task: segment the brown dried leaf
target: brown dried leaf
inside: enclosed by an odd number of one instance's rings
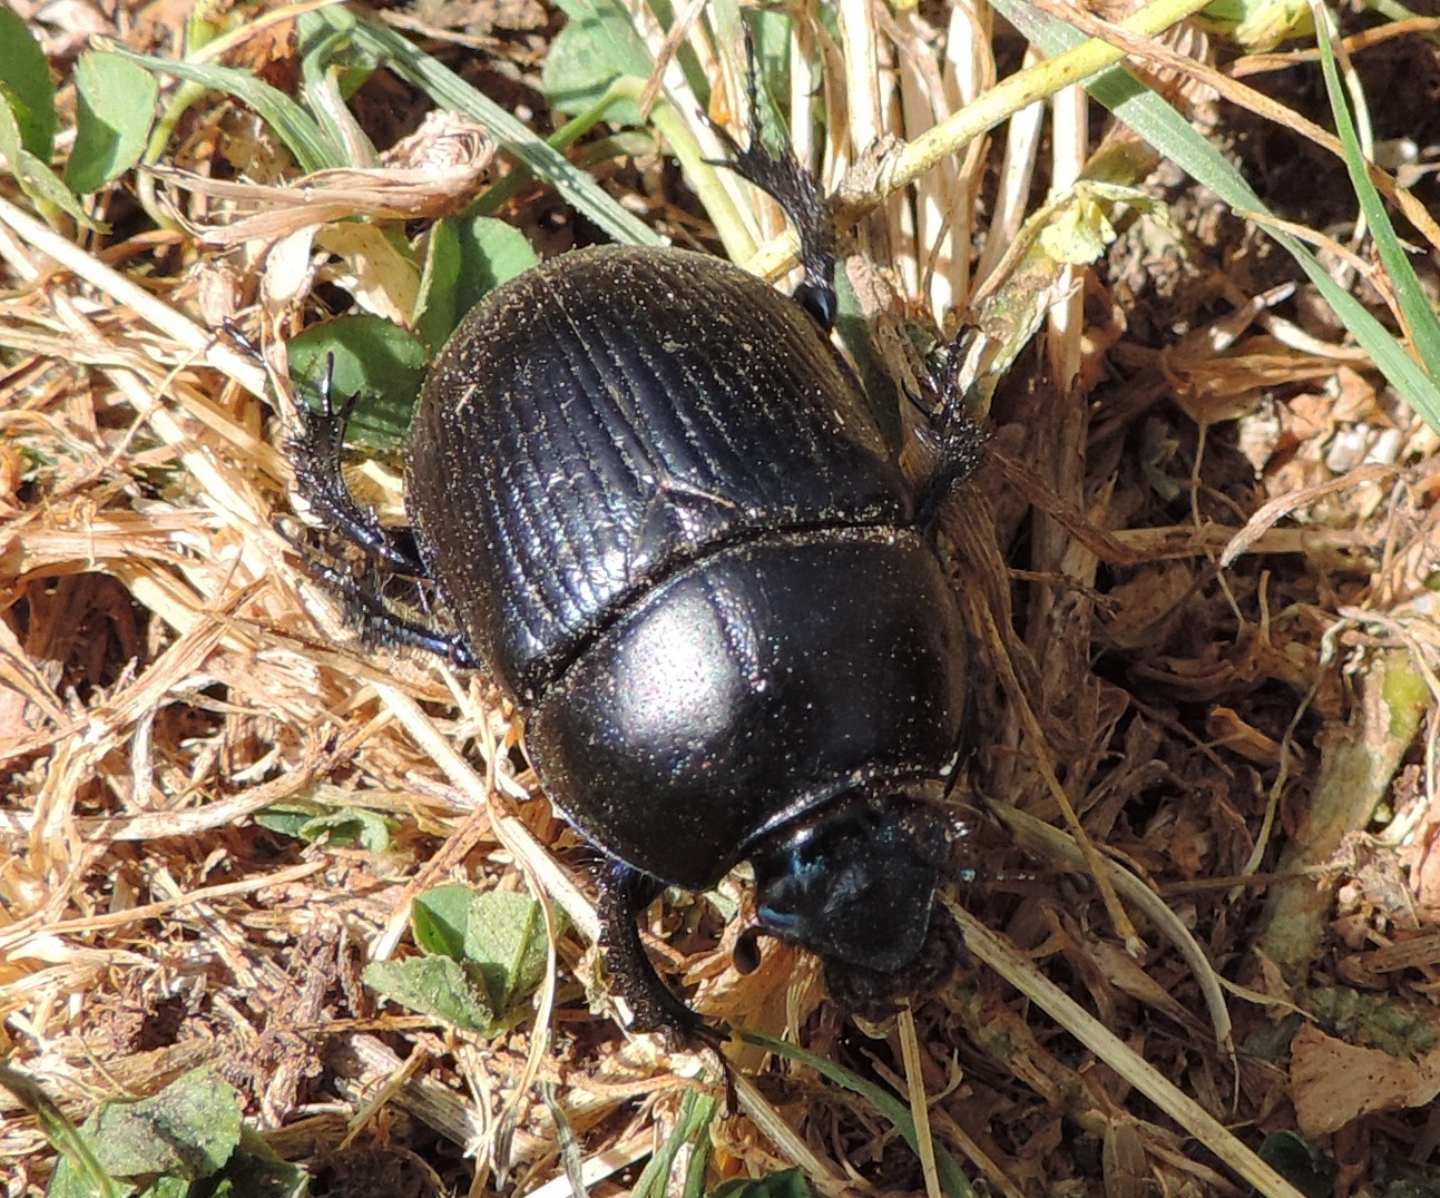
[[[1348,1044],[1307,1023],[1292,1042],[1290,1077],[1297,1120],[1301,1132],[1310,1138],[1333,1133],[1361,1115],[1423,1106],[1440,1094],[1440,1047],[1415,1060],[1404,1060],[1381,1050]]]

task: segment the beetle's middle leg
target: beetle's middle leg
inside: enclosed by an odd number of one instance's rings
[[[417,578],[429,577],[412,539],[403,531],[384,528],[373,513],[356,503],[343,478],[341,459],[344,436],[358,396],[352,396],[337,410],[332,399],[333,357],[320,390],[318,409],[297,400],[298,429],[289,437],[287,448],[296,473],[297,488],[325,527],[391,570]]]
[[[763,122],[759,101],[759,78],[752,35],[746,28],[748,120],[748,143],[743,150],[728,131],[716,125],[712,126],[732,156],[724,165],[766,192],[780,204],[796,231],[800,244],[800,256],[805,275],[792,297],[810,313],[827,333],[834,327],[838,306],[835,287],[836,236],[833,212],[814,175],[798,161],[787,139],[779,151],[773,151],[763,143]]]
[[[983,461],[984,432],[967,410],[967,395],[959,380],[964,356],[962,338],[957,337],[946,349],[944,361],[923,380],[924,400],[911,399],[921,411],[921,419],[915,435],[925,450],[930,463],[919,485],[917,521],[922,527],[931,527],[958,484],[973,475]]]
[[[384,528],[373,513],[356,502],[343,479],[341,456],[346,428],[356,400],[352,396],[338,411],[332,400],[333,357],[320,390],[318,409],[298,402],[298,430],[289,437],[287,448],[296,473],[297,487],[327,532],[355,546],[381,568],[421,586],[430,576],[408,531]],[[383,580],[373,575],[366,578],[292,540],[310,574],[330,586],[344,600],[350,622],[359,627],[367,641],[420,649],[441,656],[460,668],[475,668],[479,663],[461,636],[412,619],[395,610],[383,595]]]
[[[348,569],[317,556],[303,546],[295,545],[309,574],[324,583],[343,600],[348,621],[360,631],[366,643],[418,649],[444,658],[457,668],[474,669],[482,665],[460,633],[447,631],[410,618],[396,611],[385,598],[379,580],[358,577]]]

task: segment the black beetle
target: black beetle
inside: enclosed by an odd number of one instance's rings
[[[635,916],[666,885],[708,889],[743,859],[755,868],[759,929],[818,952],[833,996],[852,1009],[878,1012],[893,995],[925,988],[954,967],[955,942],[931,927],[932,897],[965,829],[938,804],[957,764],[965,697],[966,632],[929,528],[942,498],[977,462],[979,441],[952,384],[939,386],[936,468],[921,486],[908,482],[873,419],[856,377],[827,336],[836,313],[832,222],[813,180],[788,151],[772,155],[755,137],[731,165],[782,203],[800,233],[806,279],[792,300],[724,261],[680,250],[602,247],[562,255],[501,286],[467,315],[433,365],[412,423],[406,483],[414,543],[355,506],[338,472],[345,414],[311,413],[293,447],[300,486],[319,516],[396,572],[430,580],[455,632],[441,632],[394,617],[371,591],[330,570],[389,637],[487,670],[525,714],[526,749],[552,801],[611,862],[601,884],[600,916],[610,975],[642,1027],[704,1032],[696,1016],[662,984],[640,942]]]

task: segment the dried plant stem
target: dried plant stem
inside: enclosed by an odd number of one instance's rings
[[[1096,37],[1110,38],[1117,50],[1155,66],[1172,69],[1211,87],[1227,100],[1307,139],[1342,159],[1343,148],[1338,137],[1290,108],[1212,66],[1182,54],[1126,25],[1109,24],[1089,14],[1066,9],[1067,18],[1075,27]],[[1440,226],[1419,199],[1407,188],[1400,186],[1393,175],[1367,160],[1367,173],[1377,189],[1395,204],[1432,246],[1440,248]]]
[[[258,363],[230,347],[168,305],[156,299],[147,291],[7,200],[0,198],[0,221],[9,226],[20,238],[120,304],[131,308],[150,324],[257,396],[266,395],[266,373]]]
[[[963,929],[967,947],[975,957],[1004,977],[1157,1106],[1267,1198],[1302,1198],[1300,1192],[1242,1143],[1199,1104],[1178,1089],[1093,1016],[1052,983],[1027,958],[1018,953],[957,904],[945,898],[946,905]]]
[[[1234,1059],[1233,1027],[1221,982],[1202,947],[1190,930],[1152,887],[1118,863],[1107,862],[1106,871],[1117,892],[1143,915],[1150,925],[1176,949],[1184,959],[1203,996],[1218,1048]],[[1008,804],[995,802],[989,808],[1029,854],[1063,868],[1083,870],[1087,863],[1078,845],[1062,831]]]
[[[916,1141],[928,1198],[940,1198],[942,1193],[929,1117],[929,1106],[924,1083],[924,1077],[913,1012],[907,1003],[901,1007],[898,1017],[898,1033],[901,1045],[910,1110],[915,1123]]]
[[[1021,110],[1069,84],[1079,82],[1121,60],[1126,52],[1097,38],[1002,81],[960,111],[885,158],[872,186],[845,195],[849,217],[858,217],[950,155]],[[1204,7],[1211,0],[1155,0],[1118,26],[1135,35],[1153,36]],[[746,265],[753,272],[769,277],[788,268],[797,247],[793,232],[767,242]]]
[[[561,907],[579,932],[592,944],[599,936],[598,922],[593,907],[538,843],[528,828],[515,817],[492,811],[491,825],[502,844],[518,859],[522,859],[543,885],[545,890]],[[377,694],[430,758],[479,809],[487,803],[487,789],[484,782],[453,746],[435,727],[417,702],[399,688],[381,683],[373,683]]]
[[[983,285],[990,277],[1016,239],[1027,215],[1026,207],[1039,150],[1044,117],[1044,105],[1037,101],[1013,115],[1007,126],[1005,152],[1000,174],[1000,183],[984,245],[974,273],[975,287]],[[1041,60],[1039,52],[1032,46],[1026,53],[1024,68],[1029,69]]]
[[[882,168],[876,194],[880,198],[907,184],[930,167],[1035,100],[1085,78],[1121,60],[1125,51],[1095,38],[1028,71],[1022,71],[997,84],[959,112],[900,149]],[[1120,24],[1121,29],[1136,35],[1153,36],[1204,7],[1209,0],[1155,0]]]
[[[1082,177],[1089,145],[1088,98],[1079,84],[1071,84],[1052,96],[1052,194],[1064,193]],[[1049,333],[1047,347],[1051,380],[1063,395],[1068,394],[1079,372],[1084,318],[1080,276],[1075,266],[1067,265],[1062,270],[1059,288],[1064,297],[1048,308]],[[1062,452],[1057,453],[1056,470],[1067,477],[1057,478],[1057,493],[1078,502],[1085,468],[1079,453]],[[1062,447],[1083,447],[1085,439],[1078,429],[1061,428],[1057,439]]]

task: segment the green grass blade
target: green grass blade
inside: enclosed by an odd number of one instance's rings
[[[1162,153],[1236,210],[1255,220],[1292,256],[1392,386],[1430,426],[1440,432],[1440,389],[1387,329],[1328,275],[1318,260],[1298,238],[1264,223],[1272,215],[1241,175],[1176,110],[1122,67],[1110,67],[1085,82],[1088,93]],[[1085,40],[1084,36],[1069,26],[1043,14],[1024,0],[994,0],[995,7],[1046,54],[1055,55]]]
[[[1432,380],[1440,380],[1440,323],[1395,232],[1383,202],[1369,175],[1363,151],[1339,77],[1326,20],[1317,20],[1316,29],[1326,85],[1344,153],[1345,164],[1386,272],[1393,286],[1421,365]]]
[[[863,1097],[891,1122],[910,1146],[918,1151],[918,1138],[908,1104],[889,1091],[824,1058],[783,1041],[754,1032],[740,1031],[740,1038],[788,1059],[800,1062],[814,1069],[829,1080]],[[951,1198],[974,1198],[974,1191],[960,1166],[949,1152],[938,1142],[934,1144],[937,1168],[944,1193]]]
[[[480,94],[460,77],[395,32],[377,24],[357,19],[345,10],[332,7],[319,11],[330,22],[353,22],[352,36],[358,46],[382,57],[395,72],[420,89],[445,108],[467,114],[482,124],[497,140],[502,148],[555,188],[576,208],[620,243],[641,245],[664,245],[666,240],[622,207],[589,174],[574,165],[497,104]]]
[[[661,1198],[672,1191],[672,1181],[676,1163],[682,1148],[705,1133],[716,1112],[717,1103],[714,1098],[690,1091],[685,1094],[675,1125],[666,1141],[656,1152],[641,1174],[632,1191],[633,1198]]]
[[[199,64],[136,53],[117,43],[105,43],[104,50],[157,72],[162,73],[234,96],[254,110],[282,141],[305,173],[348,165],[336,146],[332,144],[312,117],[291,98],[247,71],[210,64]]]

